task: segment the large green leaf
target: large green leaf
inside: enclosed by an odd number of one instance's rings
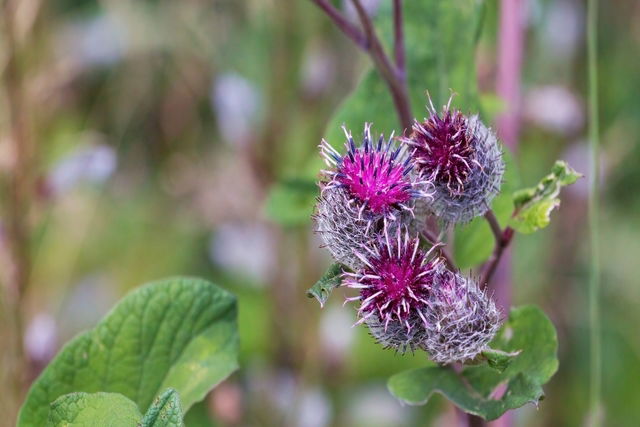
[[[342,276],[341,278],[343,272],[346,267],[337,263],[333,263],[327,270],[314,286],[307,291],[307,296],[311,298],[316,298],[320,304],[322,308],[331,294],[334,288],[341,284]]]
[[[202,399],[206,393],[237,368],[238,341],[236,320],[237,312],[235,296],[205,280],[189,278],[173,278],[146,285],[128,295],[93,329],[77,337],[65,346],[34,383],[20,412],[19,426],[43,425],[46,421],[49,403],[64,394],[79,391],[92,393],[101,391],[120,393],[134,401],[145,412],[156,395],[167,388],[173,388],[179,393],[185,412],[193,403]]]
[[[404,2],[404,23],[407,60],[407,81],[414,116],[419,119],[425,116],[426,91],[430,91],[435,105],[443,105],[450,96],[450,88],[460,95],[454,101],[460,107],[476,109],[478,105],[475,69],[475,50],[478,33],[481,26],[483,2],[475,0],[423,0]],[[327,127],[327,140],[340,150],[345,139],[340,127],[344,124],[356,135],[360,135],[365,122],[373,122],[374,132],[389,135],[394,129],[397,135],[402,132],[388,88],[375,69],[369,69],[354,91],[339,108]],[[391,2],[383,2],[377,16],[376,23],[381,38],[387,47],[387,52],[391,54],[392,24]]]
[[[513,194],[513,201],[515,206],[516,212],[511,220],[510,225],[519,232],[526,233],[531,233],[545,227],[550,223],[550,212],[560,204],[560,200],[558,196],[562,187],[572,184],[583,175],[574,170],[565,161],[556,161],[550,174],[544,177],[536,187],[519,190]]]
[[[508,320],[489,347],[509,353],[519,352],[510,362],[504,371],[500,372],[489,366],[468,366],[459,374],[449,367],[435,366],[406,371],[392,376],[388,384],[390,391],[399,399],[409,404],[420,405],[426,403],[434,392],[444,395],[464,411],[491,420],[496,419],[508,410],[517,408],[529,402],[536,404],[544,397],[542,387],[556,371],[558,366],[556,332],[551,322],[539,308],[530,305],[512,309]],[[498,395],[502,385],[506,385],[503,395]]]
[[[136,427],[141,420],[142,416],[135,402],[118,393],[92,393],[77,392],[63,395],[51,403],[47,423],[47,427],[90,427],[94,426],[113,427]]]

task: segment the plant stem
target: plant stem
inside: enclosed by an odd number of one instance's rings
[[[497,242],[498,241],[502,238],[502,231],[498,221],[493,211],[492,210],[488,210],[484,215],[489,224],[492,231]]]
[[[317,6],[321,8],[340,30],[352,40],[357,45],[364,50],[368,50],[367,39],[366,37],[359,28],[355,26],[345,17],[330,3],[326,0],[312,0]]]
[[[351,0],[357,12],[369,43],[369,53],[379,72],[389,87],[403,131],[411,128],[413,119],[405,79],[401,78],[401,74],[388,58],[380,41],[376,34],[372,21],[363,6],[360,0]]]
[[[503,231],[501,228],[496,217],[492,210],[489,210],[485,215],[485,216],[495,237],[495,245],[494,250],[490,258],[485,265],[481,279],[480,284],[486,287],[491,279],[497,268],[506,248],[508,247],[514,235],[514,230],[510,227],[506,227]]]
[[[395,106],[403,131],[411,128],[413,120],[406,82],[405,71],[392,63],[386,53],[376,33],[372,22],[360,0],[351,0],[360,20],[363,30],[354,26],[335,8],[326,0],[311,0],[316,4],[330,17],[337,26],[363,50],[369,55],[381,76],[387,84]],[[404,52],[404,40],[402,28],[396,28],[396,61],[400,52]],[[394,14],[394,23],[401,24],[401,12],[399,8]],[[402,7],[398,3],[398,8]]]
[[[404,30],[403,25],[402,0],[394,0],[393,3],[394,29],[394,50],[396,66],[400,75],[400,77],[404,79],[406,75],[405,62]]]
[[[589,302],[591,367],[590,386],[590,411],[591,425],[597,426],[601,425],[600,411],[601,389],[601,344],[599,296],[600,290],[599,220],[599,127],[598,104],[597,43],[598,0],[588,0],[587,9],[587,43],[589,94],[589,147],[590,151],[589,184],[589,199],[588,208],[590,243],[590,247]]]

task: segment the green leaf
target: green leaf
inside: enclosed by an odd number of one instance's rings
[[[512,309],[509,318],[490,345],[491,347],[509,353],[520,351],[502,373],[487,365],[465,367],[460,374],[449,367],[440,366],[423,368],[402,372],[391,377],[388,384],[391,393],[401,400],[409,404],[420,405],[426,403],[434,392],[442,394],[463,410],[488,420],[496,419],[508,410],[517,408],[529,402],[537,405],[544,396],[542,387],[556,371],[558,366],[557,353],[557,338],[555,330],[551,322],[539,308],[532,306],[525,306]]]
[[[120,394],[99,392],[91,394],[82,392],[76,392],[61,396],[51,403],[48,418],[46,425],[50,427],[89,427],[93,426],[136,427],[143,418],[135,402]]]
[[[334,288],[338,287],[341,283],[341,274],[347,268],[342,265],[334,262],[328,269],[321,278],[317,281],[315,285],[307,291],[307,296],[310,298],[316,298],[322,307],[323,307],[325,303],[331,294]]]
[[[19,426],[43,425],[46,420],[49,403],[62,395],[76,391],[92,393],[100,391],[120,393],[134,401],[142,411],[146,410],[160,391],[172,388],[179,393],[185,411],[237,368],[238,341],[236,319],[237,315],[236,300],[233,295],[205,280],[190,278],[172,278],[145,285],[129,294],[94,328],[80,335],[67,344],[33,384],[19,415]]]
[[[504,372],[515,358],[521,353],[521,351],[507,352],[499,350],[488,348],[480,353],[482,358],[486,360],[488,365],[499,372]]]
[[[565,161],[556,161],[550,174],[544,177],[537,186],[517,191],[513,195],[513,199],[515,207],[515,213],[510,222],[510,226],[522,233],[532,233],[547,226],[550,221],[550,214],[552,210],[559,206],[560,202],[558,196],[562,187],[572,184],[578,180],[582,175],[574,170]]]
[[[298,178],[290,178],[282,181],[272,186],[267,197],[265,205],[265,212],[268,218],[277,223],[284,226],[296,226],[308,224],[310,220],[318,193],[318,189],[317,185],[313,180]]]
[[[495,238],[485,218],[477,217],[467,224],[462,226],[456,227],[454,237],[454,259],[458,268],[465,270],[481,264],[489,258],[495,246]],[[510,194],[519,186],[519,173],[513,157],[506,147],[503,147],[503,158],[505,162],[505,171],[501,191],[494,199],[492,203],[492,209],[502,227],[506,226],[514,208],[513,200]]]
[[[478,104],[475,70],[475,49],[481,23],[483,4],[475,0],[423,0],[404,2],[404,25],[407,60],[407,83],[414,116],[420,119],[426,115],[426,91],[429,91],[435,105],[446,104],[452,89],[460,95],[453,101],[458,107],[477,109]],[[326,139],[339,150],[345,139],[340,127],[344,124],[353,131],[354,137],[361,134],[365,122],[373,122],[373,132],[388,135],[395,129],[397,135],[402,133],[392,98],[386,84],[375,69],[369,69],[355,90],[340,107],[328,125]],[[391,52],[393,35],[391,2],[383,2],[376,18],[376,26],[387,49],[387,53]]]
[[[184,425],[182,420],[183,416],[178,393],[172,388],[168,389],[154,400],[144,416],[141,423],[141,427],[180,427]]]

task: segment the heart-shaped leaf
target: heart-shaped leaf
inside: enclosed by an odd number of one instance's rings
[[[172,278],[143,286],[126,296],[96,327],[80,335],[66,345],[33,384],[19,415],[19,426],[43,425],[46,421],[50,403],[65,394],[73,392],[113,392],[122,394],[135,402],[142,411],[146,411],[160,391],[173,387],[179,394],[185,411],[237,368],[238,337],[236,319],[237,315],[236,300],[233,295],[205,280],[188,278]]]
[[[508,353],[522,351],[514,357],[503,372],[486,365],[465,367],[460,374],[449,367],[440,366],[421,368],[400,373],[391,377],[388,384],[390,391],[399,399],[409,404],[420,405],[426,403],[434,391],[444,395],[460,408],[468,413],[480,416],[488,420],[496,419],[508,410],[517,408],[529,402],[536,404],[544,397],[542,387],[556,371],[558,366],[556,332],[551,322],[539,308],[530,305],[512,309],[509,317],[490,346]]]

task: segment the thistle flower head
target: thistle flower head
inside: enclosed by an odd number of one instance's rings
[[[374,337],[386,347],[393,347],[403,351],[416,348],[424,337],[424,330],[428,323],[424,313],[428,303],[433,273],[435,268],[441,261],[437,259],[429,259],[429,253],[419,248],[419,238],[410,238],[405,228],[404,235],[400,227],[395,227],[394,233],[390,232],[391,226],[385,225],[383,234],[372,248],[362,247],[363,252],[356,252],[364,266],[355,273],[345,273],[344,286],[360,290],[358,296],[346,299],[359,302],[358,314],[360,318],[355,324],[367,323]]]
[[[495,335],[501,324],[500,314],[491,298],[486,295],[478,286],[474,280],[448,270],[442,266],[438,266],[434,272],[428,307],[424,314],[429,325],[425,338],[420,345],[435,362],[445,364],[472,359],[485,348]]]
[[[425,179],[417,181],[412,173],[413,167],[412,159],[406,155],[403,145],[396,146],[392,135],[387,141],[382,134],[375,144],[371,137],[370,124],[365,124],[363,141],[357,148],[351,133],[343,127],[346,138],[346,155],[342,155],[323,139],[320,146],[322,155],[330,169],[322,171],[327,180],[324,185],[323,189],[342,188],[357,202],[363,215],[368,218],[378,218],[385,216],[394,219],[397,212],[401,210],[411,210],[410,201],[418,197],[430,197],[426,190],[430,183]]]
[[[484,214],[489,208],[491,201],[499,190],[504,168],[502,156],[496,137],[476,116],[468,117],[450,107],[451,99],[440,114],[436,111],[430,99],[429,116],[421,123],[416,120],[409,137],[402,140],[413,149],[412,155],[418,170],[428,181],[433,181],[435,188],[434,201],[431,207],[434,213],[445,221],[452,223],[470,221],[473,217]]]

